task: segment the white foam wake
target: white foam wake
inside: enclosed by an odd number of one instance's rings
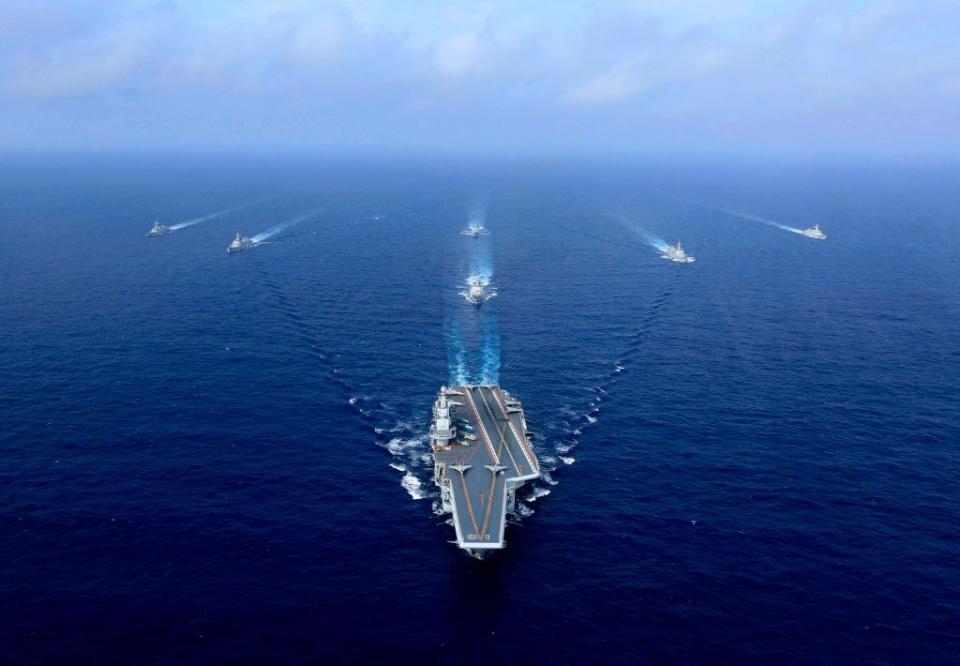
[[[779,223],[765,218],[744,213],[732,210],[724,210],[725,213],[744,219],[761,223],[770,226],[794,233],[802,234],[803,230],[798,228],[785,225]]]
[[[458,327],[455,322],[450,322],[446,328],[446,335],[448,358],[448,371],[449,381],[451,386],[459,386],[468,383],[468,375],[466,355],[466,350]]]
[[[533,486],[532,490],[528,496],[525,499],[526,502],[532,502],[536,501],[541,498],[547,496],[551,493],[550,489],[539,486]]]
[[[418,500],[426,498],[428,495],[423,488],[423,484],[420,479],[408,471],[404,475],[401,481],[401,484],[407,491],[413,500]]]
[[[260,233],[251,237],[251,240],[256,243],[259,243],[269,239],[298,224],[318,214],[319,210],[311,210],[279,224],[275,225]]]
[[[413,500],[418,500],[431,497],[432,459],[428,445],[429,439],[427,433],[421,431],[418,425],[405,420],[400,420],[391,428],[377,428],[378,442],[394,457],[389,466],[403,474],[400,483]]]
[[[614,217],[618,220],[629,230],[638,236],[646,243],[661,253],[665,253],[669,247],[668,243],[661,238],[653,234],[643,227],[636,223],[623,217]]]
[[[485,311],[484,334],[483,346],[481,350],[481,383],[488,384],[499,384],[499,373],[501,361],[501,353],[500,340],[495,313]]]
[[[206,215],[190,219],[180,223],[169,226],[171,230],[177,230],[189,227],[213,219],[223,216],[241,209],[244,206],[239,206],[214,212]]]

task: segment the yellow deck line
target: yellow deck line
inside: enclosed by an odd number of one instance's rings
[[[479,534],[480,532],[469,496],[469,493],[465,481],[464,472],[459,472],[464,492],[464,496],[471,519],[476,533]],[[484,535],[480,534],[482,540],[483,536]]]

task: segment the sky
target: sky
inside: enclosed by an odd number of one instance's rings
[[[588,0],[494,0],[486,2],[405,0],[1,0],[0,5],[0,151],[163,150],[567,154],[749,154],[957,156],[960,152],[960,1],[914,0]]]

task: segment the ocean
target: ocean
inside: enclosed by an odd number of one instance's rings
[[[7,158],[0,161],[0,656],[4,663],[446,662],[609,663],[955,663],[960,655],[960,169],[950,165],[413,160],[155,156]],[[427,438],[432,402],[442,383],[495,381],[522,400],[544,474],[521,492],[504,551],[477,562],[450,544],[455,532],[437,510]],[[486,274],[498,295],[477,310],[458,295],[468,274]],[[681,265],[660,258],[659,241],[681,242],[697,262]],[[265,241],[245,253],[224,251],[238,231]],[[476,240],[458,234],[470,220],[482,220],[492,233]],[[829,237],[819,242],[788,231],[815,224]],[[153,221],[182,228],[147,239]]]

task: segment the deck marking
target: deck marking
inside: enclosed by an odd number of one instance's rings
[[[499,464],[499,459],[493,449],[492,441],[488,434],[482,418],[469,389],[466,394],[470,402],[470,406],[474,412],[477,418],[477,424],[481,431],[482,436],[486,445],[495,464]],[[481,398],[483,397],[481,391]]]
[[[495,495],[495,486],[497,474],[493,472],[492,476],[489,494],[483,526],[483,534],[486,535],[491,515],[491,510]]]
[[[498,474],[497,472],[492,472],[491,482],[486,510],[486,514],[484,518],[483,533],[486,534],[491,516],[492,507],[495,496],[495,486]],[[504,432],[505,428],[501,428],[500,435],[500,443],[498,453],[499,456],[505,443]],[[506,484],[504,483],[504,492],[506,492]]]
[[[513,422],[504,402],[501,399],[500,395],[494,392],[494,395],[497,400],[498,404],[508,421],[514,434],[516,439],[520,445],[531,471],[535,470],[533,463],[534,455],[525,437],[521,437]]]
[[[479,533],[479,529],[470,499],[468,489],[465,482],[465,475],[461,471],[460,475],[468,510],[475,530],[475,534]],[[482,539],[482,535],[480,535]]]
[[[493,420],[496,424],[497,419],[483,394],[482,389],[480,389],[480,395],[487,413]],[[508,444],[506,450],[519,476],[523,476],[523,473],[520,469],[512,453],[511,448]],[[497,463],[499,463],[498,459]]]

